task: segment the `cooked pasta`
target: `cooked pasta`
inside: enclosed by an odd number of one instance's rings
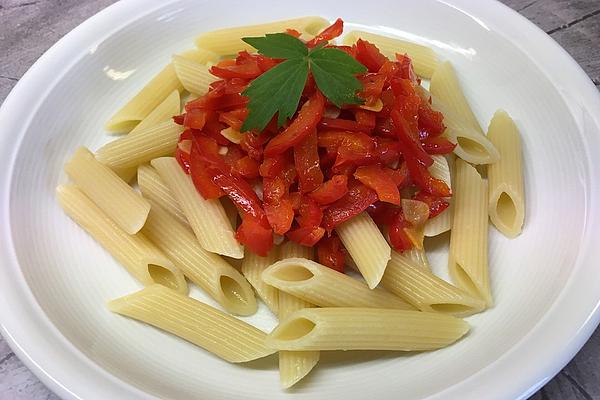
[[[482,311],[485,307],[485,302],[452,285],[420,266],[404,255],[393,251],[392,256],[381,283],[384,288],[402,298],[415,307],[422,311],[429,312],[438,312],[462,317]]]
[[[129,234],[134,234],[139,231],[145,222],[150,208],[150,203],[131,188],[127,183],[122,180],[109,168],[97,161],[92,153],[83,146],[75,151],[73,156],[65,165],[65,171],[73,181],[98,207],[122,229]]]
[[[488,193],[487,182],[483,180],[475,168],[461,160],[457,160],[455,168],[455,206],[453,223],[450,240],[450,247],[448,263],[450,274],[453,280],[458,286],[474,296],[483,299],[488,307],[493,304],[489,280],[488,263]]]
[[[436,216],[427,221],[424,227],[424,234],[426,237],[430,237],[439,235],[450,230],[452,225],[453,205],[453,198],[451,197],[446,199],[450,205],[446,209]],[[454,156],[450,155],[446,157],[437,155],[431,157],[434,158],[434,164],[429,169],[429,170],[433,177],[443,180],[452,190],[451,170],[453,170],[454,160]]]
[[[171,157],[163,157],[152,160],[151,164],[171,190],[177,200],[198,240],[203,248],[207,251],[235,258],[243,258],[243,247],[235,240],[234,231],[221,204],[218,199],[205,200],[197,191],[190,177],[183,172],[175,159]]]
[[[328,25],[328,21],[320,17],[309,16],[295,19],[278,21],[255,25],[222,29],[204,33],[199,36],[195,41],[197,47],[211,51],[220,55],[231,55],[243,50],[252,50],[251,46],[241,40],[244,37],[262,36],[268,33],[274,33],[283,32],[287,29],[294,29],[302,33],[307,33],[313,35],[317,33],[324,27]]]
[[[469,325],[463,320],[443,314],[401,310],[364,308],[314,308],[300,310],[283,319],[277,327],[267,336],[266,345],[279,350],[389,350],[406,351],[431,350],[447,346],[464,336],[469,330]]]
[[[175,90],[182,92],[183,88],[176,75],[173,65],[169,64],[164,68],[135,96],[112,116],[105,126],[106,130],[117,132],[126,132],[130,131],[141,121],[146,117]]]
[[[131,235],[125,232],[78,188],[74,186],[58,186],[57,191],[57,196],[60,204],[65,212],[79,225],[85,230],[98,242],[137,279],[144,285],[150,285],[154,283],[158,283],[174,289],[181,293],[187,293],[187,284],[181,271],[174,266],[172,262],[141,233]]]
[[[194,94],[200,94],[204,93],[208,90],[209,84],[213,82],[215,78],[209,71],[209,67],[205,64],[198,62],[182,56],[175,55],[173,58],[173,63],[178,78],[186,90]]]
[[[461,87],[452,65],[447,61],[438,66],[431,78],[430,89],[434,108],[441,111],[444,115],[444,123],[447,127],[445,134],[451,141],[457,144],[454,153],[468,162],[479,164],[489,164],[497,161],[499,157],[498,152],[484,134],[482,129],[462,91]]]
[[[394,295],[379,288],[369,289],[364,283],[315,262],[301,258],[288,258],[273,264],[263,272],[262,277],[264,282],[280,290],[321,307],[361,307],[407,309],[412,309],[412,307]]]
[[[278,258],[278,252],[275,246],[268,254],[266,257],[259,256],[254,253],[247,251],[242,261],[241,271],[244,276],[252,286],[261,300],[262,300],[273,313],[277,315],[279,307],[279,291],[274,287],[264,282],[261,275],[264,270],[270,265],[276,262]]]
[[[239,272],[218,255],[204,250],[200,245],[189,227],[181,224],[166,211],[161,209],[159,205],[153,204],[147,222],[142,231],[158,248],[162,250],[183,274],[221,304],[226,311],[239,315],[251,315],[256,312],[257,306],[252,288]]]
[[[148,324],[180,337],[210,352],[231,363],[237,363],[250,361],[270,355],[276,351],[265,346],[266,334],[253,326],[201,302],[159,285],[152,285],[138,292],[110,301],[107,306],[111,311]]]
[[[396,54],[407,54],[412,60],[415,72],[420,76],[427,79],[431,78],[438,65],[438,59],[434,51],[429,47],[401,39],[388,37],[372,33],[361,31],[351,31],[343,38],[343,43],[347,45],[353,45],[359,38],[367,41],[377,46],[383,54],[394,60]]]
[[[314,367],[317,364],[320,357],[320,353],[315,351],[307,352],[299,352],[279,351],[279,360],[280,382],[283,388],[289,388],[306,376]],[[297,297],[278,290],[279,295],[278,316],[281,320],[297,310],[314,307],[314,305]],[[293,242],[289,241],[282,244],[279,249],[279,259],[285,259],[296,258],[300,257],[308,259],[312,259],[313,255],[313,248],[302,246]]]
[[[413,262],[415,266],[418,266],[429,270],[430,266],[428,258],[425,249],[418,249],[413,247],[413,248],[406,251],[402,254]]]
[[[178,90],[174,90],[147,116],[132,130],[128,133],[131,135],[142,132],[160,123],[171,119],[174,115],[178,115],[181,110],[181,102],[180,93]]]
[[[505,111],[499,110],[493,115],[488,131],[488,137],[497,148],[501,156],[500,161],[487,167],[489,190],[489,213],[491,222],[506,236],[511,238],[515,237],[521,233],[524,217],[524,194],[523,173],[521,144],[518,130],[512,119]]]
[[[135,167],[148,162],[155,158],[173,154],[177,146],[178,139],[183,129],[172,121],[165,121],[141,132],[118,139],[107,144],[100,148],[96,153],[96,157],[99,161],[113,169],[121,169]]]
[[[189,226],[187,219],[177,200],[168,186],[164,182],[156,170],[149,165],[145,164],[138,167],[137,182],[141,192],[145,198],[158,205],[175,217],[182,224]]]
[[[194,48],[196,49],[191,49],[178,54],[176,55],[201,64],[208,64],[215,63],[220,59],[219,55],[213,52],[200,48]]]
[[[384,273],[387,263],[390,258],[391,249],[381,232],[368,214],[363,212],[338,226],[336,230],[342,242],[350,255],[356,264],[360,272],[366,281],[370,289],[375,288],[379,283]]]

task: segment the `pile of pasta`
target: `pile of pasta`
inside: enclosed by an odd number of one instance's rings
[[[221,57],[252,49],[241,38],[294,29],[308,39],[329,24],[317,16],[204,33],[196,41],[197,48],[174,56],[172,61],[106,123],[108,131],[128,133],[100,148],[95,154],[83,147],[77,149],[64,168],[73,183],[57,187],[57,196],[64,211],[119,261],[146,288],[108,303],[109,310],[154,326],[185,339],[232,363],[251,361],[278,352],[282,387],[289,388],[309,373],[318,362],[321,350],[376,350],[421,351],[442,348],[462,338],[470,328],[463,318],[493,306],[488,269],[488,218],[505,236],[514,237],[521,233],[524,217],[522,162],[519,133],[508,113],[496,111],[485,134],[472,111],[450,62],[439,62],[433,50],[421,45],[365,32],[349,32],[342,41],[350,45],[360,38],[376,45],[385,55],[406,54],[412,59],[414,70],[421,79],[430,80],[429,90],[422,89],[434,108],[444,113],[444,137],[456,145],[452,154],[435,156],[429,173],[452,189],[449,207],[426,223],[423,235],[430,237],[450,231],[449,271],[453,284],[432,273],[424,249],[416,247],[404,252],[394,251],[368,212],[362,212],[335,229],[348,252],[347,264],[362,275],[360,279],[338,272],[314,261],[314,249],[291,241],[280,242],[263,257],[243,249],[234,236],[239,217],[237,208],[226,198],[205,200],[174,157],[183,128],[171,119],[180,113],[183,96],[196,97],[205,93],[214,79],[208,68]],[[253,315],[257,309],[256,294],[279,319],[279,325],[268,334],[235,317]],[[188,296],[188,280],[206,292],[222,309],[212,307]],[[130,183],[137,176],[138,192]]]

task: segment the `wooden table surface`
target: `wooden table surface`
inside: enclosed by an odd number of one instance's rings
[[[0,0],[0,101],[1,103],[19,79],[44,51],[84,20],[114,2],[114,0]],[[565,48],[584,69],[596,86],[600,88],[600,0],[501,0],[543,29]],[[531,398],[535,400],[585,400],[600,399],[600,328],[571,362],[552,380]],[[57,396],[50,392],[14,355],[4,340],[0,336],[0,400],[58,400]]]

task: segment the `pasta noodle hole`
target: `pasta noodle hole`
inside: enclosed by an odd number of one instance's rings
[[[512,226],[514,223],[517,214],[516,207],[512,199],[506,192],[502,192],[498,199],[496,206],[497,214],[501,221],[507,226]]]
[[[247,304],[248,301],[244,294],[243,288],[241,286],[237,281],[230,277],[226,275],[222,275],[219,279],[219,283],[222,291],[226,299],[231,302],[238,303]]]
[[[314,275],[310,270],[303,266],[299,265],[290,265],[279,268],[273,272],[273,277],[280,280],[285,281],[295,282],[304,281],[311,279]]]
[[[177,280],[172,272],[166,268],[159,265],[153,264],[148,264],[148,272],[153,281],[157,283],[175,290],[179,289],[178,288]]]
[[[489,156],[488,151],[478,142],[471,139],[465,137],[457,136],[457,142],[460,147],[467,153],[471,154],[475,156]]]
[[[477,287],[473,281],[460,264],[456,263],[455,266],[455,277],[457,281],[461,284],[463,288],[465,288],[468,293],[472,295],[478,295],[479,291]]]
[[[304,317],[300,317],[291,320],[286,323],[282,325],[277,329],[278,331],[275,336],[277,340],[288,340],[290,341],[299,339],[307,335],[315,328],[316,324],[312,321]]]

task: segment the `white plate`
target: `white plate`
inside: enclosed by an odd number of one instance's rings
[[[574,61],[545,34],[502,4],[486,1],[327,1],[323,0],[246,2],[130,0],[111,6],[71,32],[44,55],[17,85],[0,110],[0,272],[0,313],[2,332],[20,358],[53,390],[66,399],[230,399],[323,398],[482,399],[525,398],[543,384],[573,356],[597,326],[600,285],[597,263],[600,251],[591,241],[600,234],[598,209],[600,157],[600,99],[593,85]],[[240,366],[230,365],[187,343],[143,325],[109,313],[103,306],[107,300],[134,291],[140,286],[58,208],[53,194],[56,184],[65,180],[61,165],[79,144],[96,148],[108,139],[102,130],[103,122],[178,51],[191,46],[195,34],[216,28],[314,14],[331,18],[342,16],[350,29],[358,26],[423,42],[434,47],[441,57],[454,63],[478,117],[485,127],[496,108],[503,107],[515,118],[523,134],[527,196],[527,215],[524,234],[511,242],[490,229],[491,278],[497,307],[468,320],[474,328],[467,338],[444,350],[421,354],[325,353],[318,368],[290,394],[280,390],[275,358]],[[265,329],[273,327],[274,319],[264,307],[250,321]],[[438,270],[444,269],[445,249],[438,248],[433,258]]]

